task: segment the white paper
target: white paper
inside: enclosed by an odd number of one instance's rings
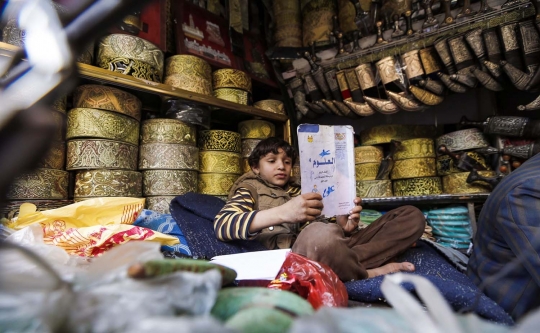
[[[353,200],[356,196],[355,170],[354,159],[354,132],[352,126],[331,126],[308,124],[300,124],[297,130],[299,146],[302,194],[312,192],[320,193],[323,198],[323,206],[322,215],[329,217],[340,215],[347,215],[354,206]]]
[[[273,280],[277,275],[282,265],[291,249],[279,249],[277,250],[273,250],[249,252],[236,254],[217,256],[212,258],[210,262],[231,268],[237,272],[237,276],[236,280]]]

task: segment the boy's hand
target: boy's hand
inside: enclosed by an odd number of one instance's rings
[[[355,205],[348,215],[340,215],[336,217],[336,223],[341,226],[346,233],[351,233],[357,229],[360,221],[360,213],[362,209],[361,205],[361,198],[357,197],[353,201]]]
[[[306,193],[295,197],[280,207],[283,214],[283,218],[288,222],[293,223],[302,223],[310,221],[314,221],[320,215],[323,208],[322,197],[319,193]]]

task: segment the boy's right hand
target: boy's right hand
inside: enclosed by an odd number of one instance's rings
[[[323,208],[322,197],[319,193],[306,193],[295,197],[283,205],[282,206],[282,212],[286,221],[290,223],[302,223],[310,221],[314,221],[320,215]]]

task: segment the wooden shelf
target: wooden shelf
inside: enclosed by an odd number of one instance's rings
[[[160,83],[140,79],[127,75],[110,71],[97,67],[85,64],[79,63],[77,65],[80,78],[95,82],[112,85],[125,88],[147,94],[155,95],[159,97],[168,97],[180,99],[197,103],[211,107],[215,109],[222,109],[250,116],[263,118],[280,122],[286,122],[289,118],[285,115],[270,112],[253,107],[239,104],[219,99],[214,97],[188,91]],[[0,56],[11,56],[18,48],[12,45],[0,42]]]

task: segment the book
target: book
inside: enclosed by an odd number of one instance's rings
[[[277,275],[287,255],[292,249],[279,249],[277,250],[272,250],[249,252],[236,254],[216,256],[211,259],[210,263],[218,264],[235,270],[237,274],[236,280],[273,280]]]

